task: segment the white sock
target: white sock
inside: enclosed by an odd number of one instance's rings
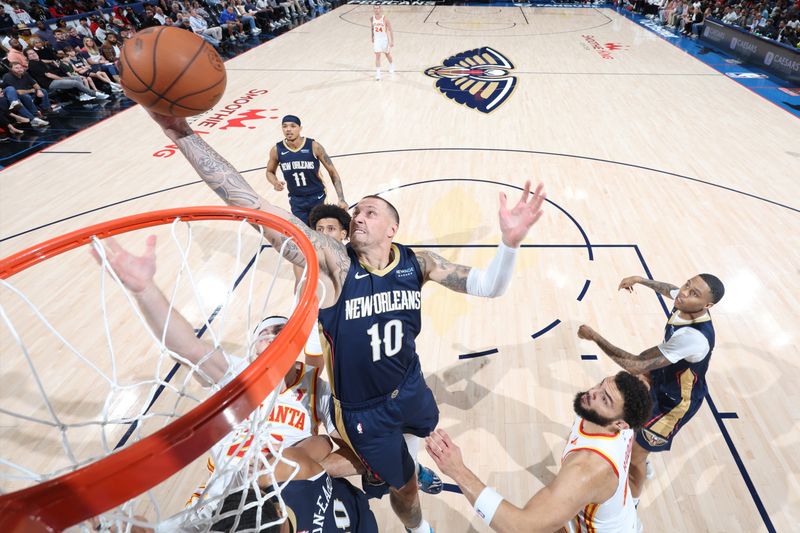
[[[430,533],[431,529],[431,528],[427,521],[423,519],[417,527],[409,530],[412,533]]]
[[[390,63],[389,66],[389,72],[393,73],[394,71],[394,67],[393,63]]]
[[[422,439],[412,434],[404,434],[403,436],[409,453],[413,460],[417,463],[417,457],[421,445]]]

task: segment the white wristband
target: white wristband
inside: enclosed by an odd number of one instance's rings
[[[503,497],[490,487],[485,487],[476,500],[474,508],[477,514],[484,520],[487,525],[490,525],[493,518],[498,508],[503,500]]]

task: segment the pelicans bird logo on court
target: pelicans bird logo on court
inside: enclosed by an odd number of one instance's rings
[[[496,110],[510,97],[517,83],[517,78],[509,73],[515,68],[510,60],[492,48],[483,47],[456,54],[444,60],[442,65],[426,69],[424,74],[437,79],[436,87],[444,96],[458,103],[487,114]]]

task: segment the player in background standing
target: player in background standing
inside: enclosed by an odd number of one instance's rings
[[[266,169],[266,178],[277,192],[288,187],[290,208],[292,213],[308,226],[310,212],[315,206],[325,203],[326,191],[320,175],[320,163],[325,167],[335,188],[338,199],[338,205],[344,209],[348,208],[339,174],[322,145],[313,139],[301,136],[302,128],[300,119],[294,115],[288,115],[282,118],[282,128],[284,139],[271,148]],[[278,180],[276,172],[280,166],[284,180]]]
[[[388,19],[383,13],[380,5],[373,6],[373,14],[371,18],[371,38],[375,55],[376,77],[377,82],[381,80],[381,54],[385,55],[389,63],[389,73],[394,75],[394,68],[393,61],[390,50],[393,46],[394,40],[392,28]]]

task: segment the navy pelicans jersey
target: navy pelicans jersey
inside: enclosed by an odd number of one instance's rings
[[[325,193],[325,188],[320,178],[320,160],[314,155],[312,147],[314,140],[306,137],[304,144],[298,150],[293,150],[286,145],[285,141],[281,141],[276,144],[279,165],[290,196],[319,196]]]
[[[359,403],[389,394],[402,382],[407,370],[417,357],[414,340],[421,330],[421,289],[423,278],[420,266],[412,250],[400,244],[392,244],[393,260],[384,270],[371,272],[359,263],[357,256],[348,244],[347,249],[351,262],[340,296],[335,305],[319,310],[319,319],[323,333],[329,375],[334,396],[343,403]]]
[[[282,489],[281,495],[287,507],[288,519],[292,525],[291,531],[299,533],[378,533],[376,519],[370,510],[366,496],[344,479],[332,478],[324,471],[308,480],[293,480]]]
[[[709,312],[693,321],[684,322],[679,318],[677,309],[673,308],[670,318],[666,324],[664,338],[665,342],[669,340],[675,332],[683,328],[692,328],[698,331],[706,338],[709,348],[708,354],[698,362],[692,363],[685,359],[650,372],[652,396],[657,405],[656,409],[664,413],[681,406],[686,406],[681,414],[691,414],[701,405],[707,390],[705,376],[708,369],[715,342],[715,336],[713,324]],[[665,437],[669,435],[660,432],[648,422],[647,427]]]
[[[589,451],[598,455],[608,462],[618,479],[617,489],[612,497],[603,502],[590,504],[581,510],[567,525],[568,533],[636,533],[638,522],[635,505],[628,486],[628,477],[634,434],[633,430],[627,429],[614,434],[595,434],[584,431],[584,420],[578,416],[573,425],[568,441],[562,454],[562,463],[570,453],[582,450]]]

